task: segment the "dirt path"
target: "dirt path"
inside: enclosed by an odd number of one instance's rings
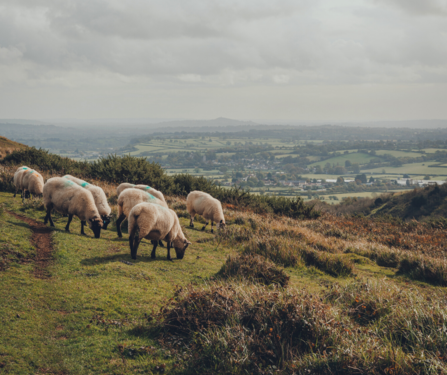
[[[27,217],[25,217],[9,211],[6,212],[11,215],[18,219],[23,221],[28,224],[33,232],[31,239],[31,243],[36,249],[36,256],[35,261],[34,276],[37,278],[49,278],[50,274],[48,268],[52,259],[52,255],[53,249],[51,239],[51,229],[45,225]]]

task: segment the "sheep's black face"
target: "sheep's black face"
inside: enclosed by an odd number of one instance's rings
[[[102,216],[103,224],[103,229],[106,230],[108,225],[111,221],[110,217],[105,215]]]
[[[216,227],[218,228],[216,229],[224,230],[226,226],[226,224],[222,219],[219,223],[217,223]]]
[[[177,258],[178,259],[183,259],[185,252],[187,248],[187,247],[192,243],[185,239],[183,242],[181,247],[174,246]]]
[[[102,221],[98,220],[90,220],[89,222],[89,226],[92,231],[93,231],[95,238],[100,238],[100,234],[102,226]]]

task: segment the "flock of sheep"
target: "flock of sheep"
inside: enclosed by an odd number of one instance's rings
[[[50,178],[45,183],[41,174],[23,165],[17,169],[14,175],[15,195],[20,189],[22,199],[33,196],[42,197],[46,211],[44,223],[55,227],[51,215],[53,209],[64,215],[68,215],[68,221],[65,229],[67,232],[74,215],[81,219],[81,234],[85,235],[84,226],[88,223],[89,228],[93,231],[95,238],[99,238],[101,229],[106,229],[111,220],[111,210],[104,192],[101,188],[70,175]],[[136,259],[138,247],[143,238],[149,239],[154,246],[150,257],[155,258],[156,249],[163,239],[167,243],[167,258],[171,261],[170,250],[173,246],[178,259],[183,259],[187,247],[191,244],[184,235],[177,214],[169,208],[162,193],[157,190],[146,185],[135,185],[127,183],[123,183],[117,187],[118,201],[118,217],[116,223],[118,236],[122,238],[121,224],[127,217],[128,223],[129,241],[131,258]],[[190,216],[190,226],[194,228],[194,218],[196,214],[202,215],[206,220],[203,231],[211,220],[211,233],[215,221],[217,229],[225,227],[225,219],[220,201],[208,194],[200,191],[194,191],[188,194],[186,205]]]

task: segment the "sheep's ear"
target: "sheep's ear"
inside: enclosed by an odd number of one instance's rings
[[[184,241],[185,244],[189,245],[192,243],[186,239]]]

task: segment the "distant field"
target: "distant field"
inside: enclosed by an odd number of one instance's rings
[[[376,151],[376,153],[377,156],[388,154],[393,156],[397,158],[402,157],[418,157],[422,155],[422,153],[418,152],[397,151],[396,151],[392,150],[380,150]]]
[[[435,167],[431,168],[427,166],[432,162],[427,162],[425,163],[417,163],[405,164],[400,167],[394,167],[378,168],[366,170],[361,172],[369,173],[373,172],[371,173],[377,172],[381,173],[384,168],[387,173],[405,174],[416,175],[436,175],[447,176],[447,168],[443,168]]]
[[[345,161],[348,160],[352,163],[356,163],[363,164],[367,163],[372,159],[375,157],[367,154],[361,153],[352,153],[350,154],[342,155],[328,159],[315,162],[309,165],[310,167],[314,167],[319,164],[322,168],[327,163],[343,166],[345,165]]]
[[[427,148],[420,151],[425,151],[427,153],[436,153],[438,151],[442,151],[447,152],[447,149],[430,148],[429,148]]]

